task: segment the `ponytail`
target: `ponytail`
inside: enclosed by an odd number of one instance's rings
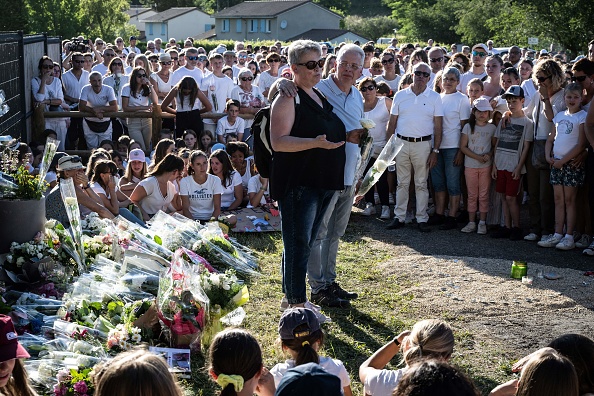
[[[471,134],[475,134],[474,133],[476,122],[476,118],[475,113],[476,109],[474,107],[469,118],[468,123],[470,126]]]
[[[283,346],[297,353],[295,360],[295,366],[299,366],[308,363],[314,363],[319,364],[320,359],[318,353],[313,347],[316,342],[319,342],[322,346],[324,339],[323,330],[319,329],[305,336],[292,339],[285,339],[281,340]],[[299,332],[300,330],[298,326],[294,332]]]

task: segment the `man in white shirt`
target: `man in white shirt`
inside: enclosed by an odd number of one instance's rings
[[[69,104],[73,110],[77,110],[82,88],[89,83],[89,73],[83,69],[84,63],[84,55],[79,52],[74,52],[71,57],[72,68],[62,76],[62,80],[64,87],[64,98],[67,104]],[[83,137],[83,129],[82,118],[71,118],[71,122],[67,132],[68,139],[66,143],[66,149],[75,149],[77,144],[77,140],[79,140],[79,149],[86,148]]]
[[[132,52],[136,53],[137,54],[141,54],[141,50],[140,49],[136,47],[137,39],[135,36],[130,36],[129,43],[130,43],[129,47],[125,48],[124,51],[128,54]]]
[[[115,51],[111,48],[107,48],[103,51],[102,58],[103,58],[103,62],[95,65],[94,67],[93,65],[92,71],[96,71],[100,72],[102,76],[106,75],[109,69],[109,65],[111,61],[116,55]]]
[[[162,48],[162,42],[161,38],[155,38],[154,42],[155,46],[155,53],[156,53],[160,54],[165,52]]]
[[[90,83],[82,89],[80,98],[79,107],[79,111],[92,113],[95,117],[85,117],[83,124],[84,136],[89,149],[97,148],[102,140],[111,140],[112,136],[112,128],[110,118],[104,117],[104,113],[109,112],[114,112],[118,110],[116,97],[113,88],[102,84],[102,77],[99,72],[92,72],[89,77]]]
[[[444,68],[445,64],[444,58],[444,54],[443,50],[439,47],[433,47],[428,53],[429,63],[431,70],[431,76],[428,85],[432,90],[434,86],[434,82],[436,74]]]
[[[513,64],[513,67],[518,67],[522,54],[520,47],[516,46],[512,46],[509,50],[509,56],[508,58],[509,62]]]
[[[461,76],[460,85],[458,86],[458,90],[466,95],[466,89],[468,82],[474,78],[481,79],[487,75],[485,65],[486,58],[488,55],[488,48],[485,44],[481,43],[473,46],[472,49],[472,58],[471,56],[472,65],[471,69],[467,72]]]
[[[416,195],[417,219],[418,227],[421,232],[429,232],[427,208],[429,195],[427,186],[428,172],[436,164],[442,137],[443,110],[441,96],[427,86],[430,76],[431,69],[426,63],[422,62],[415,65],[413,69],[413,84],[404,90],[397,92],[393,100],[390,119],[387,131],[387,137],[396,133],[397,139],[404,145],[395,160],[398,179],[395,213],[395,217],[387,228],[396,229],[404,227],[409,196],[409,187],[411,180],[411,170],[414,170],[414,182]],[[432,136],[434,140],[433,151],[431,147]]]
[[[212,69],[212,73],[203,79],[200,88],[204,93],[213,106],[213,112],[218,113],[222,113],[224,112],[227,99],[231,98],[231,92],[234,87],[233,81],[222,72],[224,62],[223,55],[215,53],[211,55],[209,59]],[[216,132],[216,120],[210,119],[204,119],[204,129],[210,131],[214,136]]]
[[[201,86],[203,78],[203,74],[201,70],[197,67],[198,59],[198,51],[194,48],[190,48],[186,50],[186,61],[184,66],[179,68],[172,73],[171,80],[171,85],[173,86],[177,84],[182,78],[186,76],[190,76],[194,78],[199,88]]]

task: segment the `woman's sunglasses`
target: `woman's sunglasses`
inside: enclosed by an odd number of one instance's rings
[[[304,66],[309,70],[314,70],[316,67],[323,68],[325,61],[325,59],[321,59],[317,61],[310,61],[303,63],[297,63],[297,65]]]

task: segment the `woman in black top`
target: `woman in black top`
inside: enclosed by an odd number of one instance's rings
[[[308,260],[312,244],[315,240],[323,216],[335,191],[344,188],[345,143],[346,131],[343,123],[332,111],[332,107],[327,101],[314,87],[320,80],[323,66],[320,47],[315,41],[299,40],[292,43],[289,49],[289,62],[298,91],[297,98],[280,96],[273,102],[271,113],[271,143],[275,151],[270,184],[272,197],[278,201],[282,219],[281,228],[284,246],[282,267],[283,275],[283,290],[291,306],[303,307],[306,301],[306,285],[305,280]]]

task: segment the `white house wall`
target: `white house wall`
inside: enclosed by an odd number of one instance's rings
[[[175,37],[178,41],[183,40],[188,37],[192,37],[205,32],[211,29],[210,25],[215,25],[215,21],[213,17],[196,10],[195,11],[189,12],[177,17],[161,23],[157,22],[153,22],[153,32],[150,34],[148,23],[147,24],[145,32],[147,40],[153,40],[158,37],[162,39],[164,43],[171,37]],[[164,30],[162,30],[162,23],[166,25]],[[210,26],[207,30],[206,25]]]
[[[312,29],[340,29],[340,16],[310,2],[278,15],[275,21],[275,25],[272,29],[277,35],[276,39],[283,41],[296,36]],[[287,20],[287,27],[281,30],[280,25],[283,20]]]

